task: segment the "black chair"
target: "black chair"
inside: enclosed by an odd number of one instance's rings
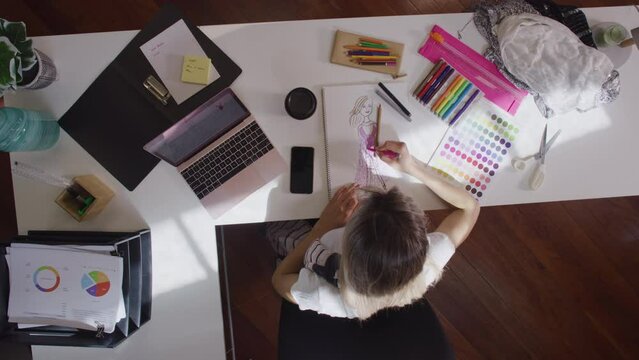
[[[312,311],[301,311],[297,305],[282,301],[279,330],[279,360],[299,360],[328,359],[332,360],[347,359],[383,359],[387,360],[434,359],[454,359],[454,352],[438,320],[429,303],[424,299],[408,306],[383,310],[364,322],[321,315]]]

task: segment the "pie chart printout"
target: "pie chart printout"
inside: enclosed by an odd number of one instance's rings
[[[100,271],[92,271],[87,273],[83,274],[81,281],[81,285],[84,290],[90,295],[94,297],[101,297],[107,294],[110,288],[110,281],[107,275]]]
[[[35,286],[39,291],[44,292],[52,292],[57,289],[60,284],[60,274],[54,267],[50,266],[41,266],[34,272],[33,277],[33,281]]]

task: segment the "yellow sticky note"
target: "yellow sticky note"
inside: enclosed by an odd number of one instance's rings
[[[201,84],[208,85],[209,81],[209,75],[212,64],[210,59],[208,57],[198,56],[193,56],[188,55],[184,56],[181,79],[183,82]]]

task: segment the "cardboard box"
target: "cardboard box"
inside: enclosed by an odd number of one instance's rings
[[[96,177],[93,175],[84,175],[73,178],[74,184],[82,190],[88,195],[92,196],[94,199],[82,216],[79,212],[84,206],[81,202],[77,200],[69,191],[65,190],[58,196],[55,202],[74,218],[79,222],[89,219],[100,213],[114,196],[114,192],[110,189]]]

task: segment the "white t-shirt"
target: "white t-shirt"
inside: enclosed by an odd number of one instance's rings
[[[304,267],[300,272],[297,282],[292,286],[291,293],[301,310],[311,310],[334,317],[358,318],[354,309],[350,308],[342,299],[339,289],[308,269]],[[455,246],[446,234],[439,232],[434,232],[427,235],[429,242],[429,256],[436,265],[443,269],[454,253],[455,251]],[[331,231],[324,235],[319,241],[330,251],[341,253],[341,242],[345,228],[340,228]]]

